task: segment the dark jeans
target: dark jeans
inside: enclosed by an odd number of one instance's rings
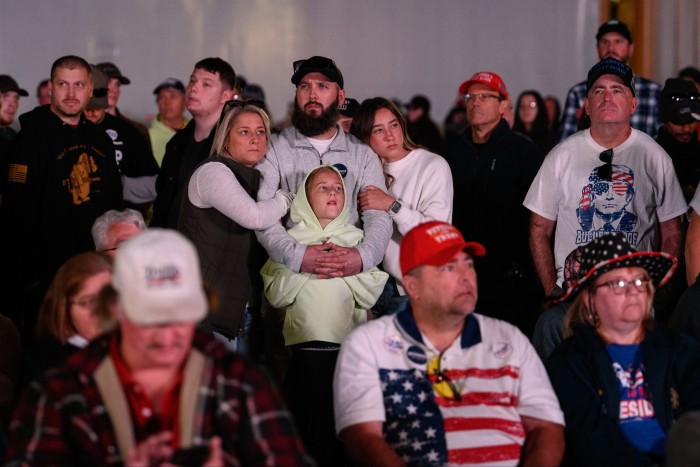
[[[407,305],[409,300],[407,295],[403,296],[399,295],[395,280],[394,278],[389,277],[381,294],[375,305],[371,311],[375,319],[385,315],[394,314],[404,309]]]
[[[259,362],[262,349],[262,342],[263,338],[262,327],[263,326],[260,308],[254,308],[246,307],[243,317],[242,330],[242,335],[235,338],[229,338],[215,331],[213,333],[215,338],[224,344],[229,350],[237,352],[247,356],[251,361]]]
[[[336,436],[335,431],[333,404],[333,376],[340,347],[332,349],[333,344],[319,342],[302,344],[293,347],[290,367],[285,380],[284,391],[289,409],[293,416],[303,442],[310,455],[315,459],[319,467],[326,466],[342,466],[348,464],[343,445]],[[312,345],[317,348],[309,350],[299,348]]]

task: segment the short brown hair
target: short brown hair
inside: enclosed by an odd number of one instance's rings
[[[51,68],[51,81],[53,81],[58,68],[78,69],[81,68],[86,70],[88,74],[89,81],[92,82],[92,73],[91,68],[87,61],[80,57],[72,55],[68,55],[58,58],[53,64]]]
[[[63,343],[76,332],[70,316],[71,301],[89,278],[105,271],[112,272],[112,258],[103,253],[94,251],[90,251],[77,254],[63,263],[56,273],[48,289],[40,308],[37,326],[37,336],[53,336]]]

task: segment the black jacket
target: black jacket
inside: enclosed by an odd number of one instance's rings
[[[424,114],[417,121],[412,123],[410,122],[407,123],[407,131],[412,141],[417,144],[424,147],[430,151],[440,155],[444,154],[443,138],[438,127],[429,117],[430,116]]]
[[[149,226],[177,229],[178,219],[182,196],[189,178],[198,164],[209,156],[216,128],[215,126],[206,139],[198,143],[194,141],[195,121],[191,120],[186,127],[176,133],[167,144],[164,156],[156,181],[156,188],[157,196],[153,205],[153,215]],[[196,154],[192,160],[185,160],[186,153],[190,145],[196,145]]]
[[[46,104],[20,116],[21,129],[11,151],[5,188],[0,206],[0,230],[2,255],[0,262],[11,279],[2,283],[12,295],[25,294],[35,302],[40,301],[44,291],[56,271],[65,260],[79,252],[95,250],[90,230],[95,219],[109,209],[122,209],[122,186],[111,141],[105,132],[81,115],[80,121],[76,128],[62,122]],[[23,312],[7,308],[2,308],[8,312]],[[34,329],[23,329],[28,332]]]
[[[82,116],[76,129],[62,122],[46,105],[19,116],[22,127],[10,155],[10,169],[2,201],[3,227],[9,233],[10,249],[23,249],[19,263],[32,266],[20,268],[35,278],[39,272],[41,277],[50,279],[61,264],[76,253],[95,249],[90,230],[95,219],[109,209],[122,209],[122,187],[111,141],[104,131]]]
[[[535,144],[523,136],[512,131],[506,121],[502,119],[491,135],[487,143],[478,146],[473,143],[471,130],[467,128],[460,139],[455,142],[448,151],[446,158],[451,168],[454,184],[453,223],[463,234],[468,241],[477,241],[485,246],[487,254],[481,262],[481,270],[490,277],[501,277],[511,269],[514,261],[521,267],[531,263],[528,243],[529,227],[529,211],[521,204],[544,158]]]
[[[618,384],[609,355],[593,327],[580,325],[575,327],[573,336],[565,340],[552,354],[545,365],[565,416],[566,453],[564,465],[597,466],[645,466],[657,461],[641,453],[628,442],[619,426],[620,394]],[[680,335],[660,326],[655,326],[645,337],[641,344],[649,394],[658,422],[667,433],[672,422],[685,412],[700,409],[700,346],[689,337]]]
[[[662,125],[659,129],[656,141],[670,156],[687,202],[691,200],[700,180],[700,141],[698,141],[697,132],[694,132],[689,143],[681,143],[671,136]]]
[[[155,176],[159,169],[158,164],[153,155],[151,147],[149,143],[143,136],[136,127],[126,121],[106,113],[103,120],[98,124],[111,138],[115,147],[115,153],[117,164],[122,175],[128,177],[134,177]]]

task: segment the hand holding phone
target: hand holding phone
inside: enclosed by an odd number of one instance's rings
[[[197,446],[193,446],[186,448],[178,449],[173,452],[170,462],[175,465],[186,467],[202,466],[209,460],[210,450],[209,446],[199,445]]]
[[[187,467],[195,466],[210,467],[218,467],[224,464],[221,438],[217,436],[212,437],[208,446],[204,445],[197,446],[193,446],[176,450],[173,454],[170,461],[172,465]]]

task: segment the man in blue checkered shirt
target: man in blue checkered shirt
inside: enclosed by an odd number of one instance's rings
[[[651,136],[656,138],[657,130],[660,125],[658,119],[658,103],[662,87],[660,84],[635,74],[634,78],[636,95],[638,101],[636,112],[631,116],[630,123],[633,128],[643,131]],[[596,35],[597,49],[600,60],[610,57],[626,63],[633,54],[634,46],[632,36],[628,27],[625,23],[615,20],[610,20],[599,27]],[[579,128],[579,120],[583,112],[583,101],[586,96],[586,81],[582,81],[571,88],[568,92],[562,116],[560,138],[563,139],[577,132]]]

